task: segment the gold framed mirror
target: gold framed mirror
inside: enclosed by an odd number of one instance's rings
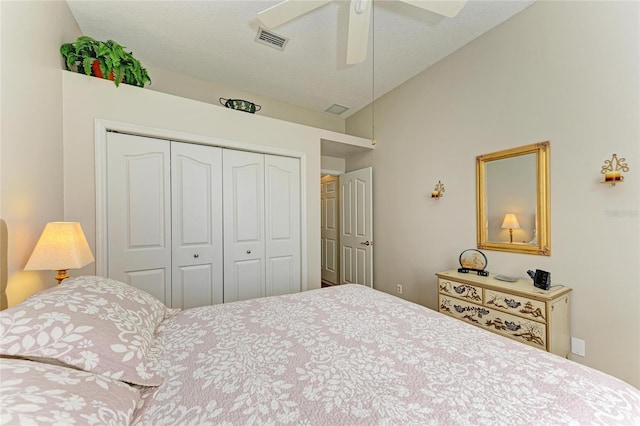
[[[550,245],[549,156],[551,142],[547,141],[478,156],[476,158],[477,184],[477,236],[478,248],[482,249],[550,256],[551,252]]]

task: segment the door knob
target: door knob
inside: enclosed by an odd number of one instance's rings
[[[198,255],[197,253],[192,256],[195,258],[199,258],[199,253]]]
[[[247,254],[251,254],[251,250],[247,250],[246,252]]]
[[[373,242],[371,241],[366,241],[364,242],[359,243],[366,246],[368,246],[373,245]]]

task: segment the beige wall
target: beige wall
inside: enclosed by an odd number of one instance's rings
[[[361,158],[347,161],[347,171],[372,164],[374,172],[375,287],[393,294],[397,283],[404,284],[403,297],[436,309],[437,301],[435,272],[455,268],[460,251],[476,246],[475,189],[475,155],[547,140],[551,140],[551,257],[485,251],[490,272],[525,277],[527,268],[550,270],[553,283],[571,286],[571,335],[586,341],[586,356],[572,359],[609,373],[640,387],[640,128],[639,2],[539,2],[471,43],[376,102],[376,150]],[[627,159],[630,167],[624,183],[613,188],[599,183],[601,165],[615,153]],[[436,202],[428,197],[438,179],[446,185],[445,197]],[[358,116],[347,120],[347,132],[365,136],[369,130],[359,126]]]
[[[152,82],[148,87],[149,89],[209,103],[221,107],[220,98],[242,99],[250,101],[262,107],[256,114],[262,116],[274,118],[343,133],[345,128],[345,120],[338,116],[323,112],[317,112],[292,105],[287,103],[264,97],[235,88],[198,79],[156,67],[147,67]]]
[[[303,153],[302,172],[306,179],[306,194],[303,200],[303,209],[306,213],[307,288],[320,288],[320,139],[340,141],[342,137],[352,142],[357,139],[333,132],[219,107],[210,104],[122,84],[118,89],[111,82],[61,70],[63,87],[64,176],[64,207],[65,219],[81,222],[91,248],[96,251],[95,119],[100,119],[146,127],[142,134],[156,135],[156,131],[182,133],[181,140],[217,144],[221,140],[225,146],[259,150],[278,154],[278,149]],[[95,273],[95,265],[90,265],[75,273]],[[369,140],[360,140],[363,145]],[[207,138],[217,138],[213,142]]]
[[[1,120],[0,143],[2,155],[0,159],[0,215],[6,222],[8,230],[8,267],[9,283],[7,292],[10,304],[20,300],[35,291],[54,284],[53,273],[31,273],[21,272],[46,222],[63,219],[62,93],[60,71],[63,64],[59,49],[62,43],[78,36],[80,31],[65,2],[56,1],[13,2],[0,1],[1,17]]]
[[[343,158],[339,158],[328,156],[321,156],[321,165],[322,173],[333,174],[331,175],[341,174],[345,172],[346,164],[346,160]]]

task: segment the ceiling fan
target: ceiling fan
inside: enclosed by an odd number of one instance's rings
[[[349,21],[346,63],[350,65],[364,62],[366,56],[373,0],[349,0]],[[299,17],[329,3],[334,0],[285,0],[273,6],[258,13],[258,19],[267,27],[274,28]],[[453,17],[458,14],[467,0],[397,0],[428,11],[447,17]]]

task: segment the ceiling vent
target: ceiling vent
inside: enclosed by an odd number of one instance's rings
[[[269,46],[282,51],[286,45],[288,43],[289,39],[274,33],[261,27],[259,27],[257,35],[255,41],[262,44]]]
[[[324,111],[332,114],[339,115],[348,110],[350,108],[345,106],[337,104],[333,104],[328,108]]]

